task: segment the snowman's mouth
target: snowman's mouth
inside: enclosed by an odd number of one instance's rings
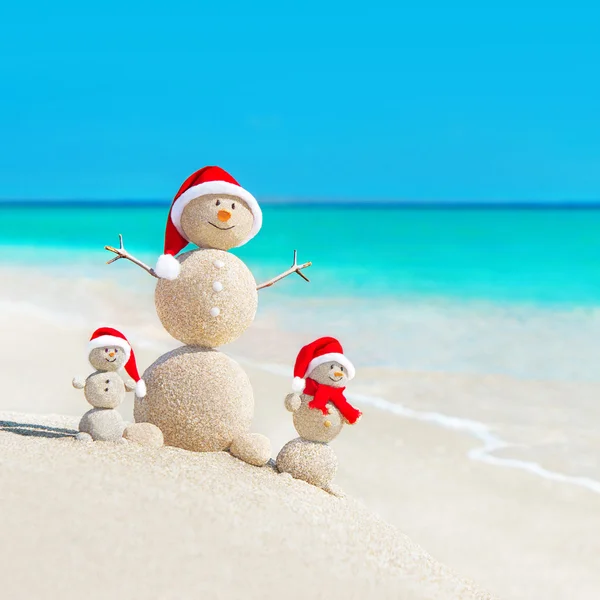
[[[220,227],[209,221],[208,222],[209,224],[218,229],[222,231],[230,230],[231,229],[235,227],[235,225],[233,225],[230,227]]]
[[[111,360],[109,359],[105,359],[106,361],[110,363],[114,363],[117,359],[115,358]]]

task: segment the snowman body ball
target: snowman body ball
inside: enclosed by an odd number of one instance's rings
[[[158,278],[155,294],[156,311],[165,329],[185,345],[160,357],[143,373],[148,392],[143,401],[136,399],[134,413],[136,421],[153,423],[162,430],[166,444],[194,451],[229,451],[242,460],[258,466],[266,464],[270,458],[270,442],[264,435],[249,433],[254,411],[254,397],[249,379],[237,362],[215,349],[237,339],[253,322],[257,308],[259,290],[294,272],[304,277],[300,271],[311,264],[298,265],[295,259],[290,269],[263,285],[258,285],[248,267],[228,250],[245,244],[257,234],[262,224],[262,214],[256,199],[227,173],[218,167],[204,167],[186,180],[173,200],[165,232],[165,250],[153,269],[131,256],[123,247],[107,249],[117,254],[116,259],[127,258]],[[189,243],[195,244],[199,248],[176,256]]]
[[[124,335],[116,329],[105,327],[95,331],[88,344],[89,362],[96,370],[84,381],[78,378],[73,378],[73,387],[83,389],[87,401],[93,408],[84,414],[80,421],[78,439],[82,441],[121,441],[126,424],[116,409],[124,400],[126,392],[135,390],[137,395],[141,397],[145,394],[144,381],[140,379],[132,349]],[[118,373],[122,368],[131,379],[124,381]]]
[[[337,469],[337,458],[329,443],[338,436],[345,424],[354,424],[361,418],[361,413],[347,402],[343,394],[346,382],[354,378],[355,370],[351,362],[345,357],[341,346],[335,338],[327,337],[319,339],[303,348],[299,353],[294,370],[293,393],[288,395],[285,400],[286,409],[293,413],[293,422],[299,437],[287,443],[278,454],[275,465],[279,471],[293,476],[337,496],[344,496],[333,482]]]

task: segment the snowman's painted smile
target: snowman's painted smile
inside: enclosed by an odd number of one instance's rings
[[[116,356],[115,358],[111,360],[107,358],[106,360],[105,358],[106,361],[110,363],[114,363],[117,359]]]
[[[220,227],[209,221],[208,222],[209,224],[218,229],[222,231],[230,230],[231,229],[235,227],[235,225],[233,225],[230,227]]]
[[[329,377],[332,381],[337,382],[341,381],[343,377],[343,375],[337,378],[330,376]]]

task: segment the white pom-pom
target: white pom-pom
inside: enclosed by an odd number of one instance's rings
[[[140,379],[136,384],[135,391],[136,395],[138,398],[142,398],[146,396],[147,390],[146,385],[143,379]]]
[[[299,393],[303,392],[305,387],[306,383],[305,379],[298,377],[294,377],[294,379],[292,383],[292,390],[297,393]]]
[[[174,280],[179,276],[181,270],[181,266],[178,260],[174,256],[167,254],[163,254],[158,259],[154,271],[161,279]]]

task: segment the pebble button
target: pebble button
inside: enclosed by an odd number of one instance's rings
[[[220,260],[215,260],[213,263],[215,267],[220,268],[222,268],[224,266],[224,262]]]
[[[221,282],[217,281],[216,280],[213,284],[213,289],[215,292],[219,292],[223,290],[223,285]]]
[[[220,314],[220,310],[218,307],[214,307],[210,309],[210,312],[211,316],[216,317]]]

